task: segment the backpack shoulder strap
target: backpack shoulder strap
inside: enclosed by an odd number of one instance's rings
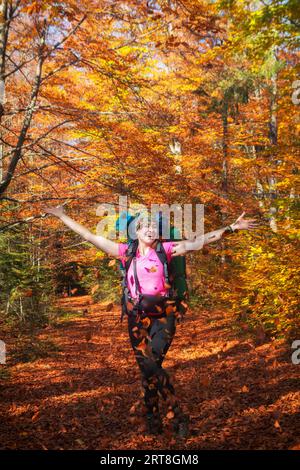
[[[138,244],[137,240],[136,240],[129,244],[129,245],[125,253],[126,257],[125,265],[123,269],[122,270],[122,290],[121,307],[122,305],[121,312],[121,316],[120,320],[122,323],[125,313],[126,315],[127,309],[128,289],[127,280],[127,276],[128,270],[132,261],[136,254]]]
[[[127,273],[130,266],[132,260],[135,256],[137,251],[138,243],[137,239],[136,241],[135,239],[128,247],[126,251],[126,255],[125,268],[126,273]]]
[[[155,248],[157,256],[163,265],[165,280],[167,284],[170,284],[169,268],[168,263],[167,255],[165,250],[161,241],[158,241]]]

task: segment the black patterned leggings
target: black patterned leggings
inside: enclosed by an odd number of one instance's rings
[[[147,413],[155,412],[159,410],[159,394],[173,407],[177,407],[178,403],[175,396],[175,391],[168,374],[162,367],[162,363],[167,352],[170,346],[176,331],[176,316],[172,313],[160,319],[147,317],[143,319],[129,313],[128,320],[128,329],[132,347],[134,351],[136,359],[142,375],[142,383],[144,390],[144,398]]]

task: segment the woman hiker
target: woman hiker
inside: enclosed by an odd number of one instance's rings
[[[189,417],[182,410],[169,376],[161,365],[170,346],[176,330],[176,314],[173,308],[168,308],[168,301],[164,303],[159,316],[141,315],[137,309],[139,295],[147,299],[159,298],[166,299],[167,288],[163,266],[158,257],[155,249],[158,242],[158,234],[157,225],[153,223],[149,224],[147,219],[141,217],[137,222],[136,227],[137,247],[135,255],[127,268],[127,283],[130,301],[127,305],[129,337],[141,374],[146,412],[147,431],[151,434],[158,434],[162,432],[162,420],[159,410],[159,395],[168,403],[168,416],[171,415],[174,431],[181,437],[187,437],[189,430]],[[202,237],[189,240],[161,242],[169,263],[172,256],[183,255],[190,251],[201,249],[206,244],[217,241],[228,234],[241,230],[251,230],[257,227],[256,219],[244,219],[245,211],[234,223],[218,230],[206,233]],[[126,261],[128,244],[118,243],[99,235],[94,234],[68,216],[64,211],[62,206],[47,208],[43,211],[56,216],[68,227],[98,248],[111,256],[120,258],[124,266]]]

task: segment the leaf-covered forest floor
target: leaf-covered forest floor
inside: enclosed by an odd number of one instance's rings
[[[116,305],[105,309],[99,304],[93,304],[88,296],[60,299],[60,305],[68,311],[81,312],[42,330],[39,339],[53,342],[57,347],[46,357],[29,362],[11,362],[9,378],[2,381],[0,406],[3,413],[0,448],[5,449],[238,449],[300,449],[300,367],[291,364],[291,352],[282,341],[274,341],[259,345],[244,337],[240,337],[232,327],[230,312],[201,310],[188,313],[184,322],[177,327],[177,332],[164,363],[172,378],[184,408],[189,411],[191,419],[191,436],[184,440],[176,438],[171,431],[166,418],[164,435],[157,437],[147,436],[144,432],[141,390],[139,372],[127,335],[127,320],[119,324],[120,307]],[[13,338],[8,343],[8,351],[13,348]]]

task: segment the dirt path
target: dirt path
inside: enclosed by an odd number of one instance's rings
[[[250,340],[238,339],[231,326],[228,312],[208,311],[190,312],[182,325],[178,326],[176,336],[166,358],[165,364],[171,375],[183,404],[190,414],[192,422],[192,435],[186,440],[176,440],[167,427],[164,435],[160,438],[145,436],[139,406],[131,417],[135,404],[140,401],[141,389],[138,369],[127,336],[127,322],[119,323],[119,307],[115,306],[110,312],[101,311],[98,305],[91,304],[88,296],[61,300],[67,310],[88,310],[83,315],[44,330],[40,338],[50,340],[59,345],[60,350],[49,357],[26,363],[20,363],[11,367],[11,376],[1,387],[1,411],[6,414],[2,424],[0,449],[231,449],[283,449],[300,448],[300,398],[299,385],[300,366],[293,365],[281,342],[274,342],[255,347]]]

